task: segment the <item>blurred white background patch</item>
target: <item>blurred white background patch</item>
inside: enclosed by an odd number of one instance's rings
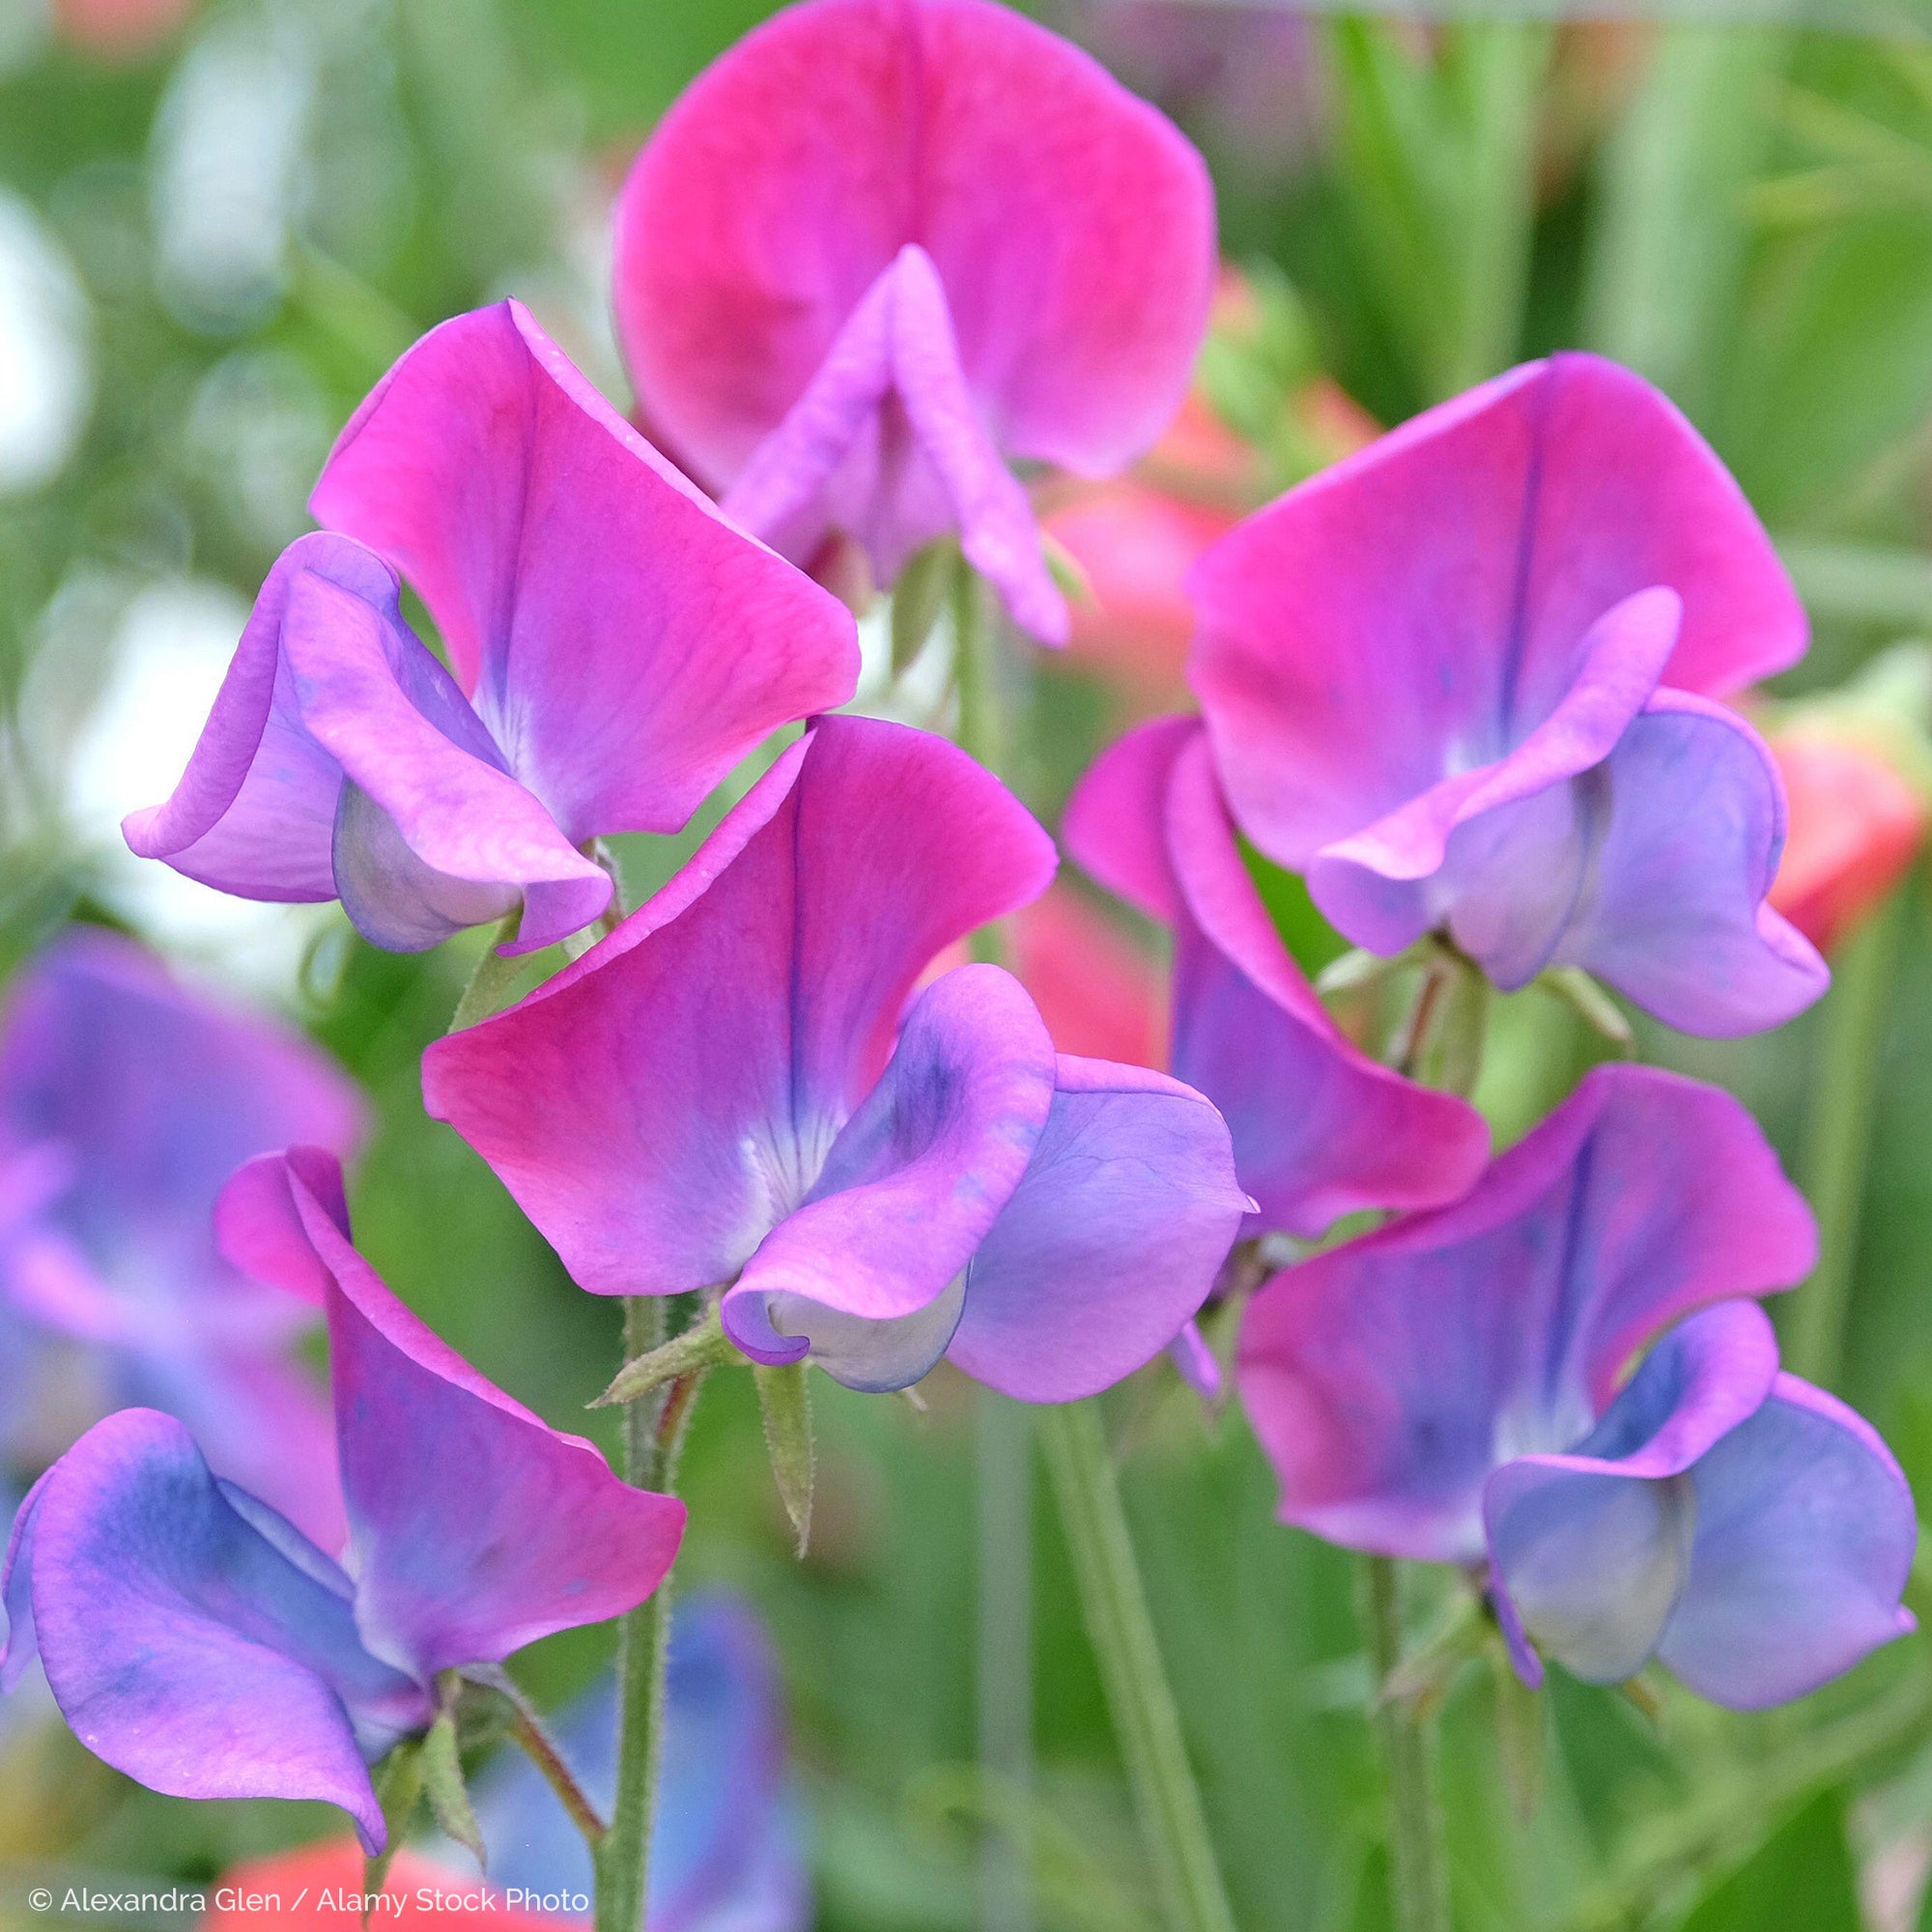
[[[91,398],[88,304],[77,276],[64,250],[25,202],[0,189],[0,496],[35,490],[57,473],[71,454],[85,425]]]

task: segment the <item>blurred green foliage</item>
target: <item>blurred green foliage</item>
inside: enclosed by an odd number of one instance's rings
[[[1837,684],[1877,648],[1932,622],[1932,40],[1761,26],[1416,24],[1358,16],[1297,24],[1172,0],[1088,0],[1047,12],[1183,116],[1218,169],[1229,252],[1255,259],[1295,305],[1266,353],[1318,367],[1384,422],[1555,344],[1597,346],[1662,383],[1719,445],[1794,561],[1818,639],[1793,688]],[[71,270],[92,391],[84,429],[57,473],[0,501],[0,961],[11,967],[64,916],[131,917],[61,780],[124,614],[144,587],[190,579],[246,597],[303,519],[302,494],[334,431],[391,357],[430,322],[510,290],[526,298],[600,383],[623,395],[605,315],[603,220],[627,156],[686,79],[769,8],[755,0],[220,0],[142,57],[110,63],[55,36],[27,0],[0,0],[0,182]],[[1540,1807],[1527,1823],[1511,1806],[1488,1680],[1469,1672],[1449,1698],[1443,1740],[1457,1921],[1467,1932],[1682,1927],[1688,1932],[1910,1926],[1932,1848],[1932,1666],[1921,1638],[1890,1649],[1790,1715],[1734,1719],[1661,1688],[1658,1713],[1556,1678]],[[816,1531],[801,1565],[764,1463],[749,1377],[716,1377],[689,1452],[690,1577],[743,1584],[768,1613],[784,1657],[811,1803],[824,1932],[966,1932],[977,1837],[1012,1804],[973,1771],[971,1406],[966,1385],[942,1372],[926,1409],[823,1388]],[[1272,1523],[1272,1481],[1237,1416],[1207,1417],[1155,1370],[1113,1405],[1151,1593],[1243,1932],[1379,1932],[1387,1923],[1381,1814],[1347,1557]],[[336,924],[322,931],[292,1004],[374,1094],[380,1123],[354,1193],[360,1240],[380,1269],[460,1350],[554,1419],[580,1430],[618,1353],[615,1311],[577,1292],[480,1162],[420,1111],[417,1057],[445,1023],[469,960],[462,944],[416,959],[374,953]],[[1844,1390],[1886,1429],[1919,1484],[1932,1484],[1932,933],[1917,877],[1885,1040]],[[1036,1497],[1039,1784],[1034,1832],[1042,1932],[1130,1932],[1154,1924],[1145,1867],[1044,1486]],[[0,1768],[0,1854],[73,1867],[197,1876],[333,1818],[281,1807],[175,1804],[125,1787],[61,1739],[33,1738]],[[1735,1088],[1794,1161],[1802,1151],[1821,1030],[1817,1014],[1771,1038],[1713,1044],[1640,1030],[1639,1051]],[[1500,1003],[1482,1099],[1518,1133],[1605,1051],[1546,993]],[[1042,810],[1054,806],[1108,730],[1109,707],[1076,678],[1045,677],[1014,769]],[[592,1632],[540,1645],[525,1668],[540,1697],[560,1698],[597,1671],[609,1640]],[[1295,880],[1263,867],[1267,901],[1312,971],[1340,950]],[[1236,429],[1274,377],[1222,365],[1208,385]],[[682,843],[623,841],[633,900],[665,879]],[[242,240],[196,221],[228,198]],[[1277,91],[1230,104],[1258,71]]]

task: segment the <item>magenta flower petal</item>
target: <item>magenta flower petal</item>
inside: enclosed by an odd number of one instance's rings
[[[1777,1346],[1769,1320],[1753,1302],[1725,1302],[1692,1315],[1660,1342],[1589,1435],[1572,1452],[1520,1456],[1497,1468],[1485,1485],[1483,1507],[1495,1590],[1521,1666],[1533,1656],[1520,1642],[1523,1634],[1584,1681],[1615,1684],[1634,1674],[1653,1654],[1683,1594],[1701,1522],[1695,1483],[1682,1480],[1710,1450],[1761,1407],[1777,1373]]]
[[[797,1360],[807,1352],[847,1385],[874,1390],[904,1387],[929,1370],[953,1337],[960,1297],[947,1295],[1020,1186],[1055,1103],[1055,1055],[1043,1023],[1018,981],[995,966],[956,968],[914,1004],[886,1072],[838,1134],[806,1201],[766,1238],[723,1301],[724,1325],[745,1351],[766,1361]]]
[[[855,686],[859,660],[852,619],[834,599],[732,527],[597,394],[519,303],[505,302],[440,325],[403,356],[345,428],[311,498],[318,520],[369,545],[407,575],[434,614],[461,681],[517,781],[540,800],[569,845],[602,833],[678,831],[707,792],[776,726],[845,702]]]
[[[1208,1096],[1228,1119],[1242,1186],[1259,1203],[1260,1226],[1314,1236],[1344,1214],[1367,1208],[1432,1206],[1464,1193],[1482,1168],[1489,1137],[1480,1116],[1459,1098],[1419,1087],[1369,1059],[1340,1033],[1275,933],[1240,856],[1198,723],[1176,719],[1142,727],[1102,755],[1070,800],[1063,828],[1068,849],[1095,877],[1175,929],[1173,1070]]]
[[[1406,1219],[1283,1271],[1255,1297],[1242,1327],[1240,1392],[1283,1484],[1282,1518],[1340,1543],[1431,1560],[1476,1561],[1484,1551],[1480,1496],[1492,1468],[1515,1454],[1568,1450],[1591,1431],[1636,1349],[1697,1306],[1789,1286],[1810,1270],[1817,1239],[1809,1211],[1748,1114],[1727,1094],[1654,1069],[1619,1065],[1595,1069],[1565,1105],[1497,1160],[1463,1202]]]
[[[1176,1340],[1206,1297],[1251,1205],[1237,1183],[1227,1125],[1206,1098],[1177,1081],[1144,1069],[1062,1055],[1058,1060],[1052,1110],[1026,1174],[971,1263],[959,1324],[947,1353],[973,1378],[1023,1401],[1065,1402],[1094,1394],[1135,1370]]]
[[[832,528],[851,528],[865,545],[876,575],[889,583],[917,548],[950,528],[958,529],[965,556],[1001,592],[1019,626],[1051,644],[1065,643],[1072,624],[1065,601],[1046,566],[1030,499],[992,442],[978,414],[962,370],[943,285],[925,250],[909,242],[854,309],[810,386],[752,457],[721,501],[726,514],[794,557],[809,561]],[[891,412],[896,405],[905,424],[895,446]]]
[[[267,1507],[216,1481],[182,1425],[150,1409],[127,1409],[97,1425],[43,1480],[10,1556],[9,1600],[28,1570],[34,1636],[55,1698],[79,1739],[105,1761],[159,1792],[195,1799],[267,1797],[331,1801],[352,1814],[368,1850],[383,1843],[384,1824],[363,1761],[430,1716],[421,1688],[365,1652],[357,1634],[348,1577]]]
[[[1717,1703],[1756,1710],[1804,1694],[1888,1641],[1916,1628],[1916,1618],[1898,1602],[1911,1570],[1918,1534],[1914,1499],[1894,1459],[1868,1424],[1826,1392],[1780,1373],[1764,1406],[1715,1445],[1695,1466],[1696,1528],[1688,1582],[1659,1646],[1659,1657],[1690,1687]]]
[[[508,1013],[435,1043],[424,1057],[425,1100],[490,1162],[583,1287],[602,1293],[674,1293],[730,1281],[781,1221],[807,1203],[836,1138],[884,1068],[910,987],[937,952],[980,924],[1038,895],[1054,870],[1052,843],[1000,783],[957,750],[926,734],[873,721],[838,718],[820,722],[732,811],[679,877],[600,946]]]
[[[625,351],[647,413],[706,482],[721,489],[742,476],[774,433],[795,444],[834,389],[846,401],[838,440],[850,453],[816,513],[884,546],[885,577],[913,528],[958,505],[961,474],[991,501],[987,450],[1098,476],[1116,472],[1151,446],[1179,404],[1205,326],[1216,269],[1211,189],[1200,158],[1172,126],[1066,43],[988,0],[817,0],[784,10],[708,69],[672,108],[639,156],[619,205],[616,300]],[[867,302],[900,304],[882,280],[913,246],[930,263],[952,342],[942,360],[929,320],[899,354],[885,354],[885,328],[857,315]],[[966,521],[967,540],[1012,547],[1012,568],[990,569],[1024,622],[1063,633],[1065,611],[1038,581],[1037,541],[998,506],[1001,535]],[[888,365],[894,385],[849,440],[849,424]],[[931,415],[942,408],[952,426],[936,438]]]
[[[125,828],[131,848],[220,888],[251,896],[340,896],[352,920],[370,941],[395,951],[419,950],[526,901],[519,949],[551,944],[594,920],[611,898],[610,877],[576,849],[542,805],[505,770],[503,754],[448,675],[404,622],[395,577],[377,557],[345,538],[318,533],[292,544],[270,575],[181,786],[165,805],[130,815]],[[281,845],[299,859],[301,892],[270,890]],[[322,840],[327,840],[327,885],[321,886]]]
[[[358,1626],[370,1649],[425,1683],[439,1669],[498,1660],[542,1635],[622,1614],[655,1590],[674,1560],[686,1515],[682,1503],[621,1483],[592,1444],[554,1431],[478,1374],[403,1306],[357,1253],[332,1211],[340,1184],[319,1197],[305,1182],[318,1155],[307,1150],[259,1162],[229,1202],[223,1225],[242,1233],[242,1251],[309,1286],[318,1267],[325,1273],[332,1375]],[[282,1173],[279,1196],[263,1175]]]

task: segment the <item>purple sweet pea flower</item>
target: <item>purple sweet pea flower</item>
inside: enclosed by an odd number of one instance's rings
[[[1617,1682],[1656,1656],[1703,1696],[1752,1709],[1801,1695],[1913,1625],[1898,1604],[1918,1534],[1911,1495],[1895,1463],[1867,1426],[1832,1398],[1778,1371],[1776,1339],[1754,1297],[1799,1281],[1816,1259],[1813,1218],[1748,1115],[1724,1093],[1652,1068],[1603,1066],[1455,1206],[1406,1218],[1284,1271],[1254,1297],[1240,1338],[1240,1394],[1283,1485],[1281,1519],[1350,1548],[1484,1568],[1520,1672],[1538,1682],[1538,1648],[1590,1682]],[[1662,1334],[1633,1378],[1619,1386],[1633,1356]]]
[[[1779,1024],[1819,997],[1828,976],[1812,947],[1765,903],[1784,836],[1784,795],[1766,746],[1719,697],[1795,662],[1806,642],[1803,610],[1765,534],[1729,474],[1671,405],[1631,373],[1590,355],[1565,355],[1519,369],[1428,412],[1251,517],[1200,560],[1189,582],[1201,617],[1191,670],[1235,817],[1265,854],[1300,872],[1328,920],[1357,944],[1386,955],[1441,927],[1504,988],[1519,988],[1551,964],[1586,967],[1672,1027],[1729,1036]]]
[[[1051,841],[998,781],[943,739],[886,723],[838,717],[816,724],[736,808],[677,878],[605,942],[509,1012],[436,1043],[425,1058],[426,1103],[482,1152],[586,1290],[630,1295],[722,1288],[724,1330],[744,1352],[773,1365],[810,1357],[848,1386],[883,1390],[909,1385],[946,1354],[971,1376],[1026,1401],[1069,1401],[1113,1383],[1167,1345],[1206,1296],[1244,1213],[1223,1122],[1196,1092],[1154,1072],[1058,1054],[1020,983],[993,966],[960,966],[905,1004],[922,972],[944,947],[1041,893],[1055,868]]]
[[[1465,1101],[1411,1083],[1364,1055],[1339,1031],[1278,937],[1241,859],[1199,721],[1174,718],[1141,727],[1103,753],[1070,799],[1062,828],[1068,852],[1098,881],[1175,930],[1171,1063],[1174,1073],[1210,1098],[1229,1122],[1240,1184],[1260,1205],[1252,1229],[1316,1236],[1342,1215],[1367,1208],[1431,1207],[1462,1196],[1481,1173],[1490,1143],[1484,1121]]]
[[[342,1567],[254,1495],[215,1477],[185,1428],[153,1409],[126,1409],[99,1424],[38,1483],[18,1516],[0,1582],[10,1622],[0,1688],[11,1687],[38,1652],[56,1701],[80,1740],[110,1764],[157,1791],[189,1798],[275,1797],[329,1800],[353,1816],[366,1850],[380,1848],[385,1832],[366,1764],[430,1719],[439,1671],[494,1662],[547,1634],[620,1615],[651,1593],[668,1570],[683,1531],[683,1505],[621,1483],[590,1443],[557,1433],[471,1370],[398,1301],[349,1243],[339,1164],[319,1149],[299,1149],[243,1166],[220,1199],[222,1244],[239,1264],[324,1305],[329,1329],[337,1442],[351,1535]]]
[[[788,1777],[782,1687],[769,1636],[748,1603],[723,1592],[701,1592],[679,1602],[668,1652],[665,1734],[650,1870],[649,1932],[807,1932],[813,1916],[798,1799]],[[526,1757],[506,1752],[478,1776],[471,1792],[495,1884],[506,1889],[539,1897],[593,1891],[590,1855],[554,1792]],[[616,1730],[615,1683],[608,1677],[561,1717],[554,1733],[576,1777],[593,1803],[607,1809],[615,1788]]]
[[[832,530],[857,539],[885,585],[922,543],[956,528],[968,560],[1000,589],[1017,624],[1049,643],[1066,640],[1069,612],[1044,563],[1032,508],[1009,457],[1097,478],[1117,473],[1152,445],[1181,402],[1206,326],[1217,269],[1212,189],[1202,158],[1171,124],[1071,44],[990,0],[807,0],[754,30],[701,75],[666,116],[637,160],[617,213],[615,298],[626,356],[648,417],[747,527],[808,561]]]
[[[678,831],[714,784],[775,726],[847,700],[857,681],[858,649],[852,618],[833,598],[730,525],[596,393],[517,302],[506,302],[445,322],[405,354],[349,422],[318,481],[311,506],[328,530],[297,540],[270,572],[185,777],[169,800],[126,820],[129,847],[230,894],[265,900],[340,900],[359,931],[377,946],[411,952],[523,906],[515,952],[552,944],[590,923],[611,901],[611,879],[581,847],[605,833]],[[400,612],[398,569],[421,594],[448,647],[454,677],[422,644]]]
[[[135,1402],[170,1411],[190,1425],[218,1473],[264,1496],[327,1548],[339,1548],[344,1526],[329,1419],[320,1390],[291,1357],[290,1345],[316,1320],[313,1308],[241,1275],[217,1251],[211,1219],[222,1184],[245,1159],[301,1140],[349,1155],[364,1134],[364,1110],[353,1085],[321,1052],[293,1033],[183,987],[140,946],[107,931],[71,928],[31,963],[9,992],[0,1049],[0,1443],[38,1468],[105,1409]]]

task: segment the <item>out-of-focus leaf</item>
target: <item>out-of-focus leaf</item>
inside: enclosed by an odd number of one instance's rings
[[[1772,1932],[1772,1928],[1788,1927],[1804,1932],[1861,1932],[1862,1923],[1854,1866],[1845,1834],[1843,1791],[1833,1790],[1819,1794],[1778,1830],[1746,1863],[1711,1888],[1681,1922],[1677,1932]]]
[[[1350,946],[1315,906],[1303,877],[1274,864],[1244,838],[1239,842],[1242,856],[1262,900],[1289,951],[1311,980],[1350,951]]]
[[[1664,387],[1695,416],[1703,412],[1737,292],[1747,242],[1745,197],[1770,148],[1775,85],[1789,57],[1790,36],[1784,29],[1728,26],[1678,25],[1662,34],[1648,76],[1604,154],[1600,180],[1601,207],[1587,271],[1586,332],[1591,344]]]

